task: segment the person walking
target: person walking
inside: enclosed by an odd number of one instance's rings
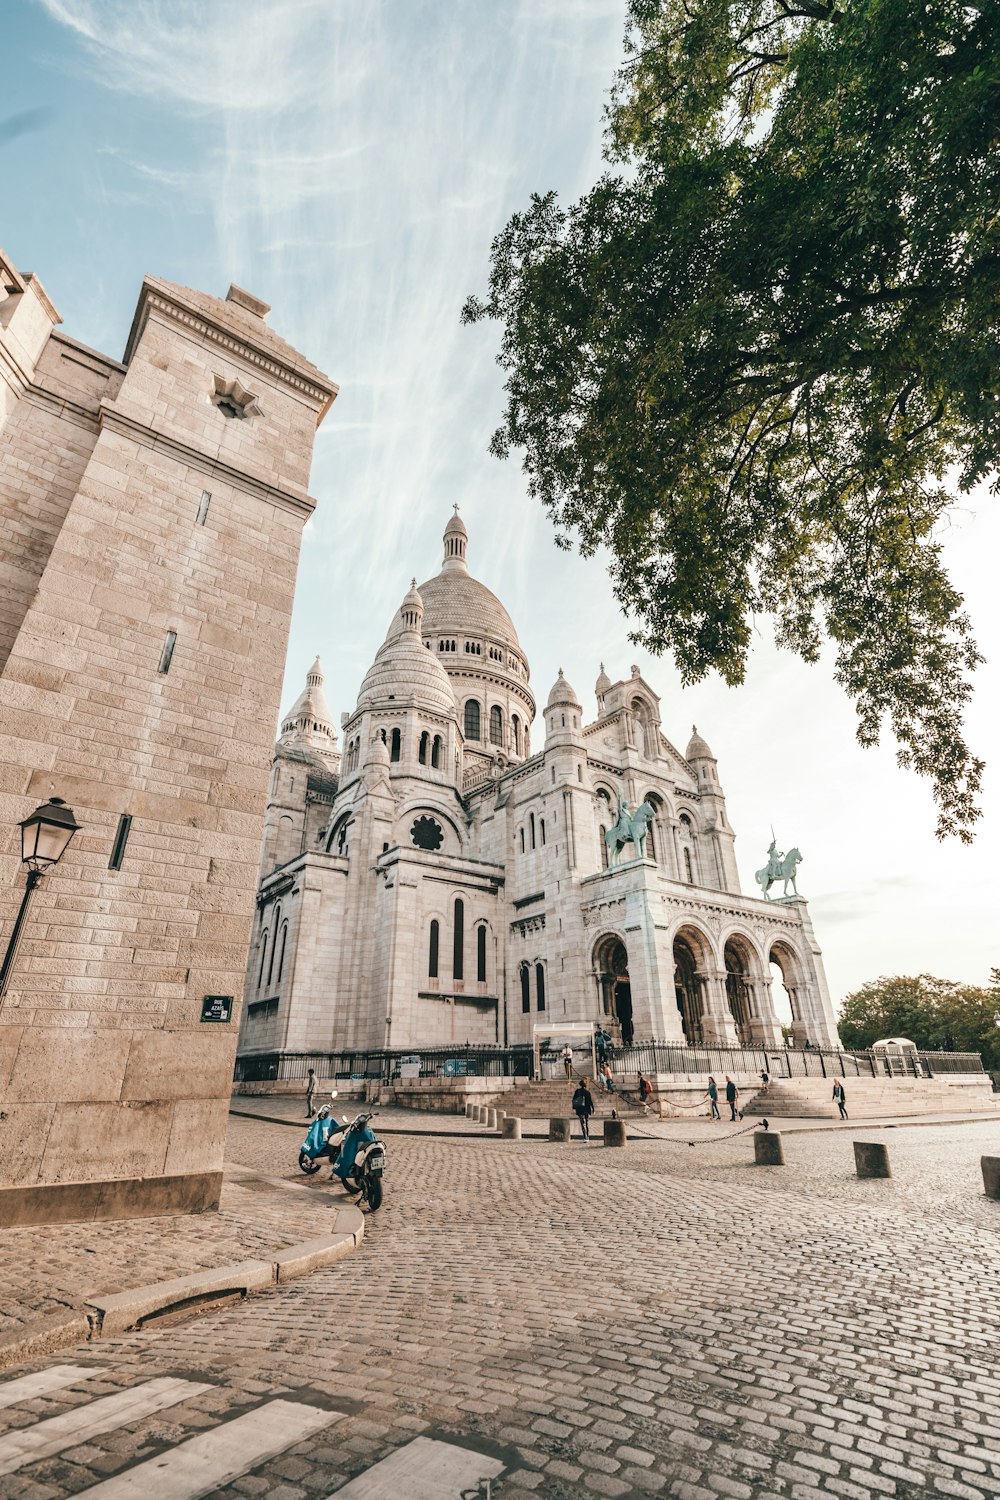
[[[833,1099],[836,1103],[838,1107],[841,1119],[847,1120],[849,1118],[846,1106],[846,1093],[842,1081],[836,1078],[833,1088]]]
[[[597,1066],[599,1071],[603,1068],[604,1064],[607,1059],[607,1049],[610,1039],[609,1035],[603,1028],[603,1026],[599,1026],[594,1036],[594,1042],[596,1054]]]
[[[718,1105],[718,1088],[714,1077],[710,1076],[708,1080],[708,1086],[707,1091],[711,1106],[710,1117],[714,1120],[721,1120],[721,1117]]]
[[[607,1092],[615,1093],[615,1084],[612,1076],[610,1064],[606,1062],[604,1065],[601,1076],[601,1081],[604,1088]]]
[[[572,1078],[573,1066],[573,1054],[572,1047],[567,1043],[562,1050],[561,1055],[564,1067],[566,1079],[569,1080]]]
[[[726,1101],[730,1108],[731,1114],[731,1121],[735,1122],[737,1118],[737,1111],[739,1096],[739,1089],[731,1078],[727,1074],[726,1081],[726,1088],[725,1093]],[[742,1111],[740,1111],[740,1118],[742,1118]]]
[[[583,1139],[588,1141],[590,1137],[589,1120],[595,1109],[593,1097],[588,1086],[588,1079],[583,1079],[575,1090],[572,1099],[572,1107],[579,1120]]]
[[[306,1105],[306,1117],[311,1119],[314,1114],[314,1097],[316,1089],[316,1076],[314,1068],[309,1068],[307,1080]]]
[[[648,1115],[649,1109],[649,1102],[652,1095],[652,1087],[650,1081],[640,1072],[638,1075],[638,1090],[640,1102],[643,1108],[643,1113]]]

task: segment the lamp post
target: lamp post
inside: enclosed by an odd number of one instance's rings
[[[59,862],[79,826],[72,811],[61,798],[53,797],[20,823],[22,846],[21,861],[27,868],[26,887],[0,970],[0,1001],[5,996],[21,938],[32,893],[46,872]]]

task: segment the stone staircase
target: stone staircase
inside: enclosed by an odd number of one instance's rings
[[[993,1094],[988,1075],[953,1075],[951,1079],[877,1078],[847,1078],[843,1080],[849,1117],[861,1120],[931,1114],[982,1113],[1000,1109],[1000,1096]],[[832,1098],[833,1076],[826,1078],[795,1078],[788,1080],[773,1080],[766,1091],[760,1090],[748,1099],[744,1094],[743,1107],[745,1118],[839,1118],[839,1112]]]
[[[578,1083],[575,1078],[571,1083],[561,1079],[536,1083],[527,1081],[520,1082],[511,1090],[486,1096],[484,1101],[511,1116],[524,1119],[573,1118],[571,1100]],[[594,1119],[610,1118],[614,1109],[619,1118],[641,1118],[644,1113],[635,1095],[626,1100],[619,1094],[610,1094],[598,1087],[592,1086],[591,1091],[595,1107]],[[655,1101],[650,1107],[650,1114],[655,1113]]]

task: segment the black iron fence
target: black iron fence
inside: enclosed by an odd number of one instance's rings
[[[980,1054],[947,1052],[905,1052],[890,1058],[878,1052],[819,1048],[799,1050],[753,1046],[693,1046],[653,1040],[609,1049],[608,1056],[614,1073],[717,1075],[768,1073],[774,1080],[802,1077],[829,1077],[932,1076],[945,1073],[983,1074]],[[398,1077],[532,1077],[535,1068],[532,1046],[467,1046],[411,1050],[389,1049],[324,1053],[272,1052],[238,1058],[235,1071],[235,1083],[305,1080],[311,1067],[321,1079],[389,1082]],[[558,1067],[558,1047],[542,1048],[543,1074]]]

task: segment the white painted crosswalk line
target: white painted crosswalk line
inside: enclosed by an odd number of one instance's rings
[[[52,1456],[98,1435],[140,1420],[157,1412],[213,1388],[207,1384],[169,1377],[150,1380],[137,1387],[100,1398],[26,1428],[16,1430],[0,1436],[0,1476],[12,1473],[30,1463]]]
[[[0,1385],[0,1410],[26,1400],[30,1400],[107,1373],[103,1368],[72,1365],[57,1365],[34,1374],[5,1382]]]
[[[475,1488],[480,1480],[496,1478],[505,1468],[504,1463],[485,1454],[442,1441],[418,1437],[336,1491],[326,1500],[397,1500],[404,1494],[407,1500],[460,1500],[463,1492]]]
[[[277,1399],[214,1428],[85,1491],[88,1500],[198,1500],[239,1477],[253,1467],[341,1418],[342,1414],[291,1401]]]

